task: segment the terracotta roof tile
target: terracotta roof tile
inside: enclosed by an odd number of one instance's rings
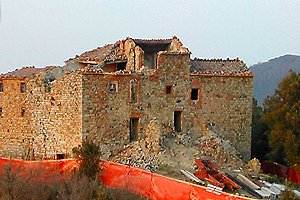
[[[122,60],[126,60],[126,57],[123,51],[124,50],[121,50],[118,44],[120,43],[116,42],[113,46],[113,44],[109,44],[102,47],[99,47],[90,51],[87,51],[76,58],[78,62],[92,64],[99,64],[104,61],[111,61]]]
[[[172,42],[172,39],[134,39],[132,40],[136,43],[156,43],[167,44]]]
[[[253,75],[249,68],[250,67],[247,67],[245,63],[237,58],[232,60],[228,59],[224,60],[220,59],[200,59],[196,58],[193,60],[191,60],[191,73],[193,74],[206,75],[227,76],[251,76]]]
[[[0,78],[31,78],[39,74],[55,68],[57,67],[55,66],[47,66],[49,67],[42,68],[28,67],[24,67],[20,69],[17,69],[14,71],[3,74],[0,74]]]

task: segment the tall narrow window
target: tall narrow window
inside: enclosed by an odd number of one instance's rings
[[[0,81],[0,92],[3,92],[3,83],[4,82]]]
[[[3,109],[4,108],[0,107],[0,117],[3,116]]]
[[[138,139],[138,124],[139,118],[130,118],[130,141],[134,141]]]
[[[137,81],[135,80],[131,80],[130,83],[130,103],[137,103]]]
[[[198,88],[193,88],[191,91],[191,100],[198,100]]]
[[[26,83],[22,82],[20,86],[21,93],[26,93]]]
[[[174,128],[176,132],[181,132],[182,128],[182,111],[174,111]]]
[[[25,108],[21,108],[21,117],[24,117],[25,115]]]

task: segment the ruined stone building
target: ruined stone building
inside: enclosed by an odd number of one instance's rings
[[[243,61],[236,59],[231,60],[211,59],[191,59],[189,50],[182,44],[177,37],[171,39],[149,40],[128,38],[84,53],[66,61],[64,67],[54,66],[42,68],[27,67],[0,75],[0,156],[15,157],[28,159],[39,158],[60,158],[71,155],[71,149],[81,143],[83,139],[91,139],[99,143],[103,150],[112,150],[139,139],[146,139],[155,146],[159,147],[160,139],[171,132],[177,134],[203,134],[203,130],[209,127],[213,129],[222,137],[230,141],[240,152],[244,159],[250,159],[252,102],[253,92],[253,75]]]

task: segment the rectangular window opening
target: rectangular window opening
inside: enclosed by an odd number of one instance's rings
[[[3,82],[0,82],[0,92],[3,92]]]
[[[110,92],[112,92],[113,93],[118,91],[118,86],[117,82],[110,82],[109,84],[109,88]]]
[[[20,86],[21,93],[26,93],[26,83],[22,82]]]
[[[182,111],[174,111],[174,128],[176,132],[181,132],[182,128]]]
[[[130,142],[135,141],[138,139],[138,126],[139,118],[130,118]]]
[[[63,153],[57,153],[56,156],[57,161],[58,160],[65,159],[66,157],[67,156]]]
[[[191,91],[191,100],[198,100],[198,88],[193,88]]]
[[[3,116],[3,109],[4,108],[0,107],[0,117]]]
[[[166,87],[166,94],[171,94],[172,92],[172,87],[173,86],[169,85],[167,86]]]
[[[25,115],[25,108],[21,108],[21,117],[24,117]]]

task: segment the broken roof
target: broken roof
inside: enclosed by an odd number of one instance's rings
[[[77,57],[77,61],[81,63],[94,64],[99,64],[103,62],[109,61],[126,60],[126,56],[123,50],[121,48],[120,50],[119,41],[114,44],[109,44],[102,47],[99,47],[95,49],[88,51],[84,52],[84,53]]]
[[[133,39],[134,43],[135,43],[139,46],[146,52],[156,52],[165,50],[171,43],[172,41],[172,39],[139,39]]]
[[[39,74],[55,68],[57,67],[55,66],[50,66],[43,68],[36,68],[32,66],[30,67],[24,67],[20,69],[17,69],[14,71],[3,74],[0,74],[0,78],[31,78]]]
[[[220,59],[200,59],[196,58],[193,60],[191,60],[191,66],[190,70],[192,74],[202,75],[219,76],[253,76],[252,72],[250,71],[249,67],[247,67],[245,63],[237,58],[232,60],[228,59],[224,60]]]

